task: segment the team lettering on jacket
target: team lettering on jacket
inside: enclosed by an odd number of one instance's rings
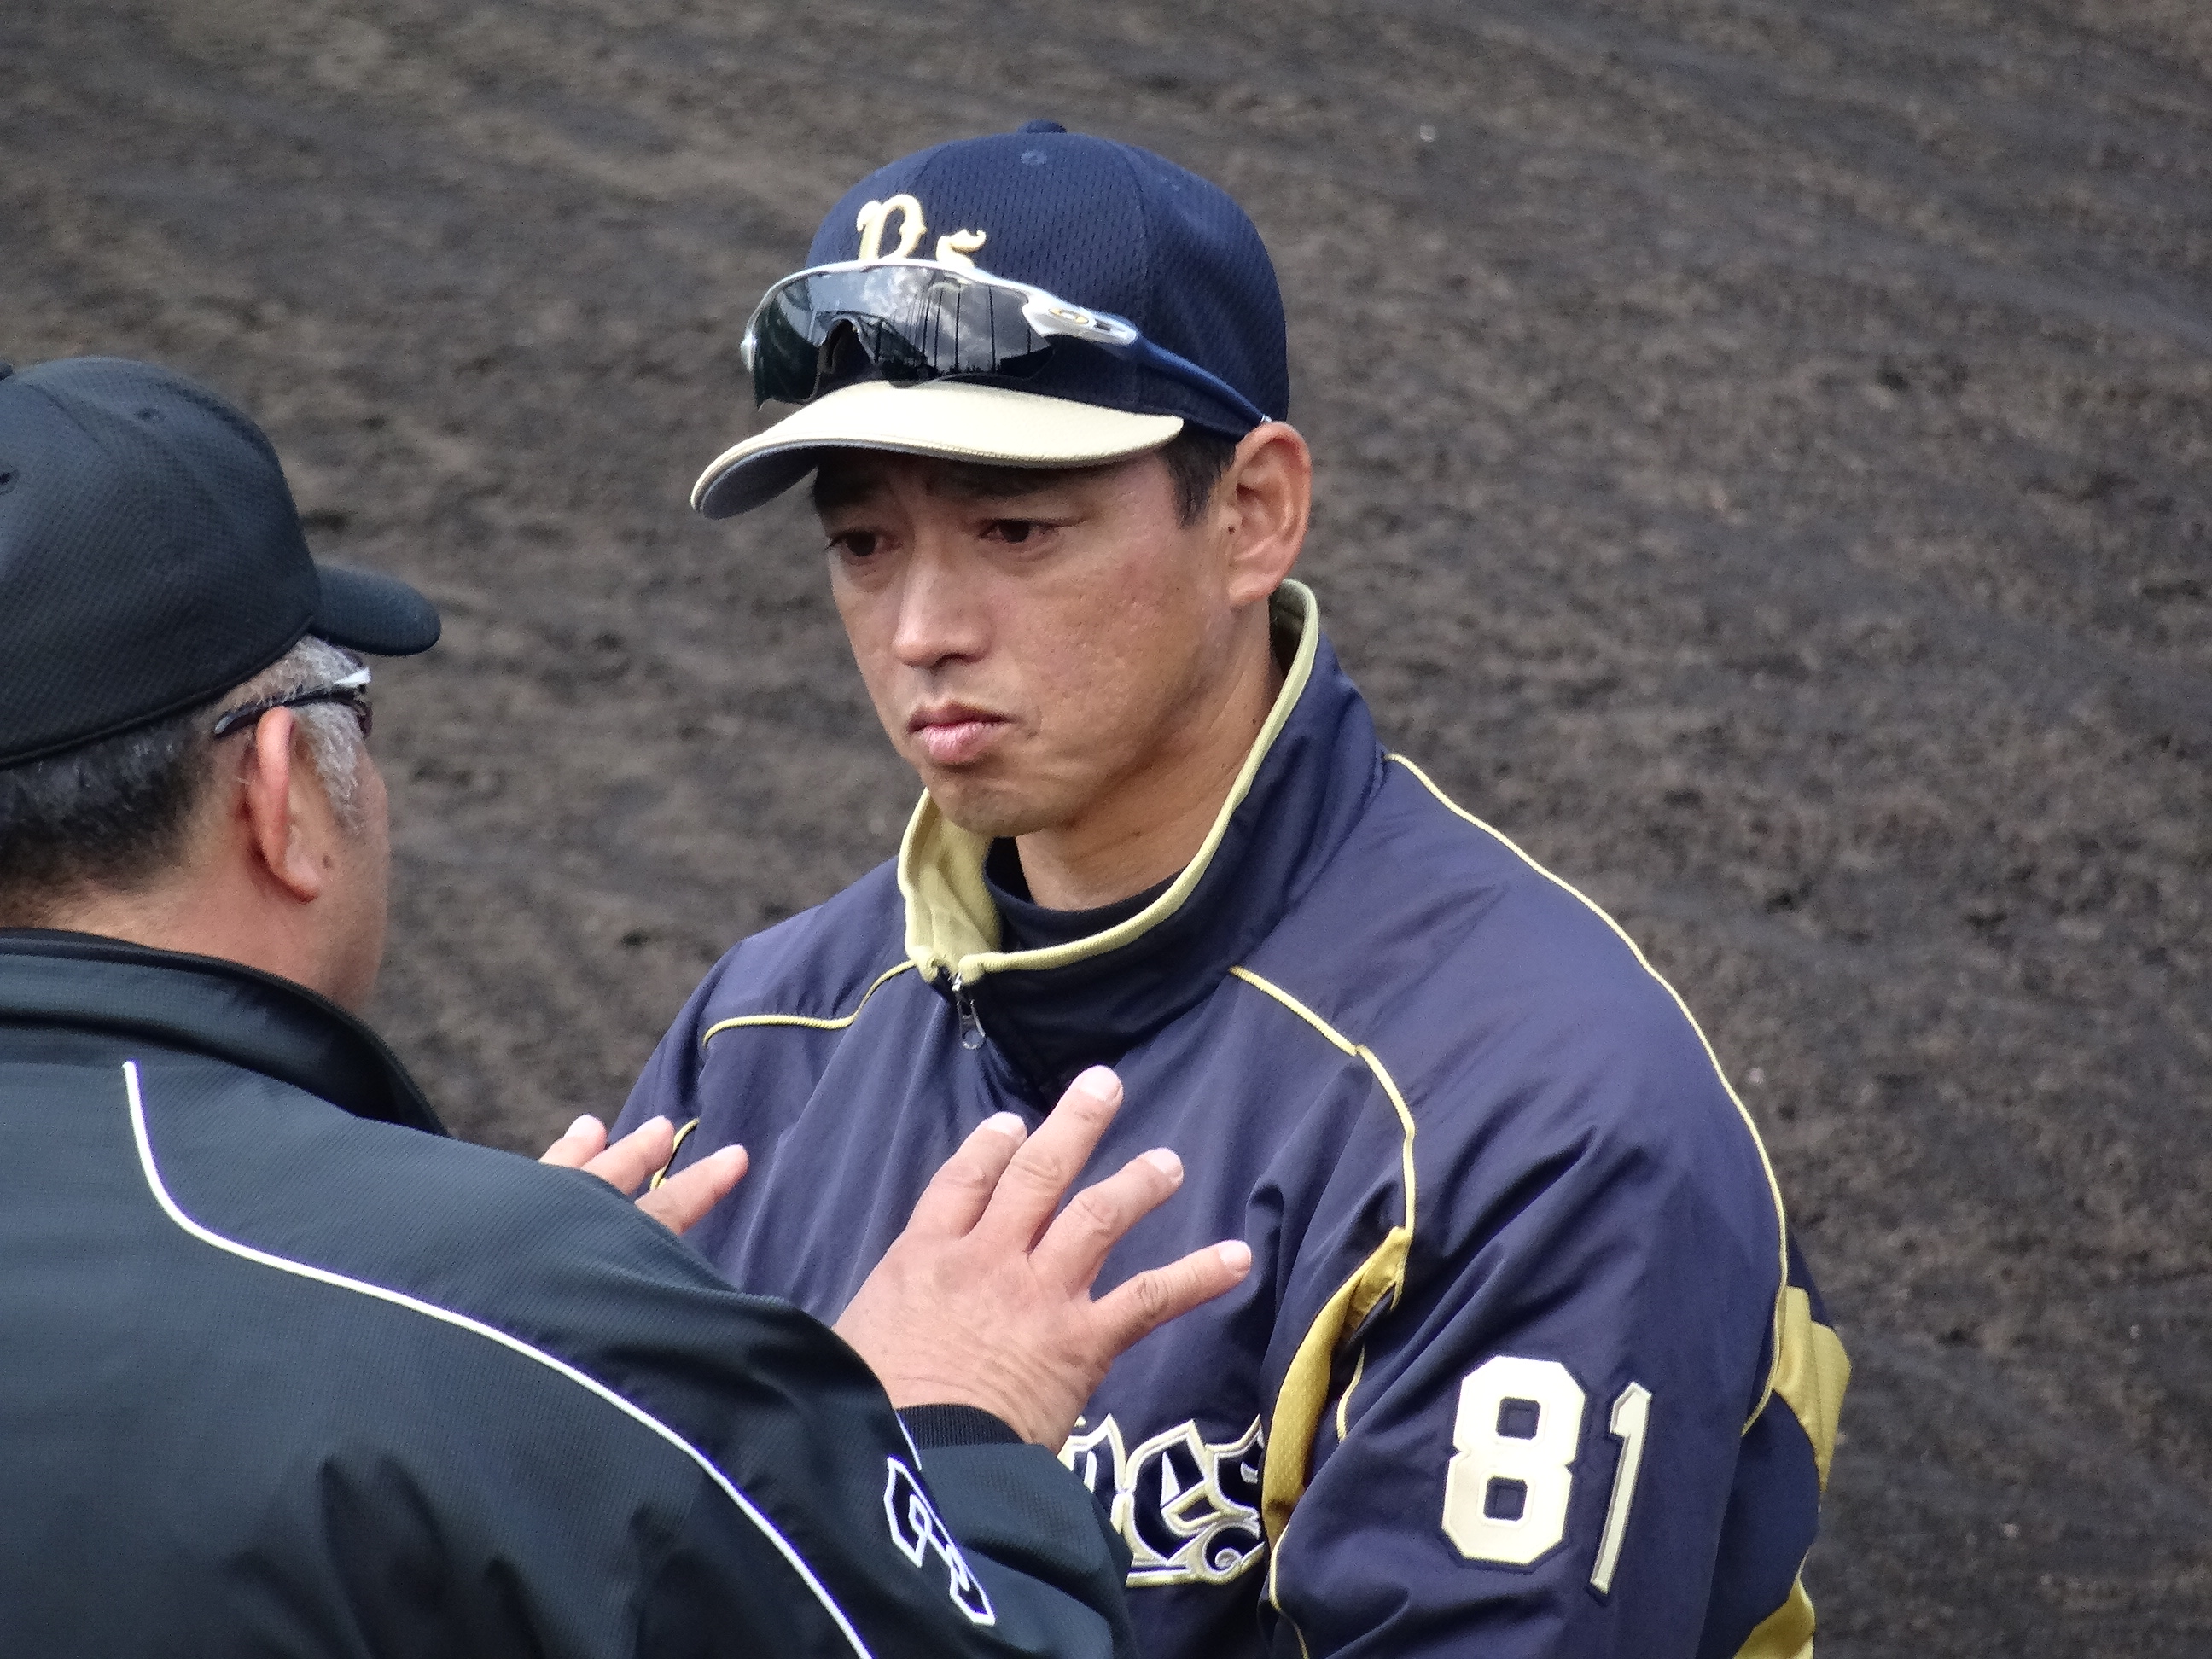
[[[898,1458],[889,1458],[884,1505],[892,1541],[914,1566],[922,1567],[927,1556],[933,1554],[948,1574],[950,1597],[972,1623],[987,1626],[996,1624],[995,1613],[988,1594],[911,1468]]]
[[[1111,1414],[1093,1427],[1079,1425],[1060,1456],[1105,1507],[1133,1557],[1127,1581],[1132,1588],[1185,1583],[1224,1584],[1247,1571],[1264,1554],[1266,1541],[1259,1512],[1263,1427],[1257,1417],[1244,1433],[1228,1442],[1207,1443],[1191,1419],[1155,1434],[1132,1448]]]

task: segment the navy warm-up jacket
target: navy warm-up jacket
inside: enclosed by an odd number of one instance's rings
[[[1753,1127],[1687,1012],[1611,921],[1379,746],[1367,709],[1323,640],[1312,594],[1291,583],[1275,611],[1285,686],[1202,851],[1156,899],[1087,938],[1006,952],[983,843],[921,801],[896,864],[732,950],[704,981],[652,1060],[623,1115],[694,1121],[677,1162],[736,1139],[753,1155],[748,1181],[694,1237],[728,1273],[830,1317],[843,1307],[942,1158],[986,1115],[1011,1108],[1036,1119],[1081,1066],[1114,1063],[1128,1103],[1095,1158],[1100,1170],[1164,1142],[1187,1161],[1183,1188],[1117,1248],[1103,1285],[1228,1235],[1250,1242],[1256,1267],[1242,1287],[1140,1342],[1114,1367],[1062,1455],[1107,1503],[1132,1552],[1132,1606],[1143,1650],[1161,1659],[1267,1653],[1717,1659],[1806,1652],[1813,1621],[1798,1571],[1814,1534],[1846,1364],[1790,1243],[1779,1193]]]
[[[447,1140],[413,1085],[367,1029],[301,988],[230,964],[69,934],[0,932],[0,1654],[492,1659],[532,1656],[1129,1655],[1121,1553],[1088,1494],[1041,1448],[989,1442],[982,1413],[923,1408],[907,1433],[866,1366],[825,1328],[784,1304],[737,1294],[684,1245],[594,1177]]]

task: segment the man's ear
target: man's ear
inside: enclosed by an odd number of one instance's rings
[[[276,708],[262,716],[256,724],[243,762],[241,809],[260,868],[273,882],[301,902],[309,902],[321,896],[327,874],[320,842],[328,812],[322,805],[311,765],[305,764],[297,720],[288,708]]]
[[[1227,515],[1229,598],[1238,607],[1271,595],[1290,573],[1302,549],[1310,514],[1312,463],[1310,451],[1301,434],[1285,422],[1270,422],[1245,434],[1218,487],[1216,501]]]

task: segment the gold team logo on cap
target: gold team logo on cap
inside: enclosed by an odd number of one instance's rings
[[[914,195],[902,192],[883,201],[869,200],[860,209],[855,224],[860,234],[858,258],[860,261],[913,258],[927,230],[922,206]],[[937,238],[934,256],[938,263],[967,270],[976,269],[971,255],[981,249],[988,238],[985,232],[961,228]],[[897,219],[897,242],[887,253],[883,249],[884,236],[894,214]]]

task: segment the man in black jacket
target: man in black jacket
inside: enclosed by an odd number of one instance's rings
[[[605,1182],[452,1142],[388,1049],[344,1010],[367,997],[381,951],[388,856],[361,653],[406,654],[435,641],[435,612],[403,584],[313,562],[274,454],[253,424],[197,386],[141,364],[78,359],[0,379],[0,1129],[10,1154],[0,1170],[0,1652],[314,1655],[1100,1654],[1131,1650],[1115,1542],[1090,1499],[1049,1455],[1115,1353],[1243,1275],[1249,1252],[1224,1244],[1091,1300],[1105,1251],[1179,1179],[1172,1153],[1149,1152],[1054,1213],[1119,1100],[1110,1073],[1087,1073],[1036,1134],[989,1122],[953,1157],[834,1334],[784,1304],[740,1295]],[[663,1125],[605,1152],[588,1130],[556,1152],[623,1184],[667,1156]],[[735,1149],[657,1197],[659,1218],[680,1227],[739,1175]]]

